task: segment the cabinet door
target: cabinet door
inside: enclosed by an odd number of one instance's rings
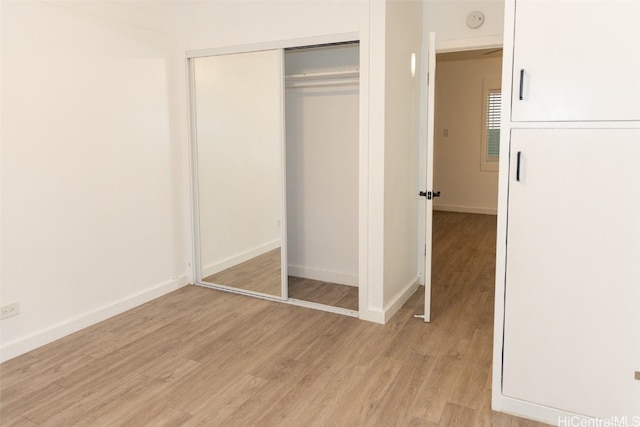
[[[640,416],[640,381],[634,378],[640,370],[640,199],[640,129],[543,129],[514,129],[511,136],[509,183],[503,379],[503,395],[584,415],[605,418],[617,416]]]
[[[512,121],[640,120],[640,26],[636,20],[640,15],[640,1],[560,1],[516,0],[512,104]]]

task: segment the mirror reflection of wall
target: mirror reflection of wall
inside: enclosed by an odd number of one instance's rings
[[[288,49],[285,54],[286,93],[285,104],[286,130],[288,290],[290,298],[358,311],[358,227],[359,217],[358,204],[359,184],[359,43],[326,46]]]
[[[194,58],[195,137],[197,150],[197,184],[201,277],[203,282],[274,296],[281,297],[282,187],[282,146],[283,142],[282,115],[282,51],[271,50]]]

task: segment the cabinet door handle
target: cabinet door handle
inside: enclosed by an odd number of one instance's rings
[[[520,72],[519,91],[519,100],[523,101],[523,94],[524,76],[524,69],[521,69]]]
[[[517,153],[517,157],[516,174],[516,181],[520,182],[520,173],[521,157],[521,153],[519,150]]]

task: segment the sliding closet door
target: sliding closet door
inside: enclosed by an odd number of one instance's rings
[[[195,153],[198,239],[200,283],[234,289],[240,292],[257,294],[285,299],[282,268],[284,234],[283,229],[283,70],[281,49],[194,58],[192,62]]]

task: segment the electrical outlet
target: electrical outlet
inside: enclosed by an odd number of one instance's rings
[[[0,307],[0,319],[3,319],[19,314],[20,310],[19,303],[17,302],[12,304],[11,304]]]

